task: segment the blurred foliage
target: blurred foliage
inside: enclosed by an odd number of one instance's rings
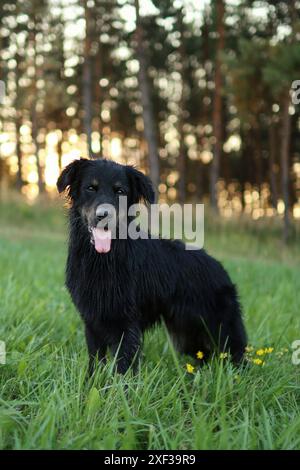
[[[6,83],[6,96],[0,108],[0,187],[14,186],[32,200],[40,192],[53,191],[57,174],[68,161],[81,155],[102,156],[136,164],[152,175],[156,165],[159,177],[156,183],[162,200],[206,200],[209,194],[212,201],[218,195],[217,211],[228,216],[236,211],[252,213],[254,218],[284,212],[287,227],[292,215],[300,218],[300,171],[299,106],[292,103],[289,94],[292,82],[300,78],[300,0],[283,1],[213,0],[209,2],[169,1],[126,2],[122,0],[22,1],[11,2],[0,0],[0,78]],[[55,132],[54,145],[48,136]],[[249,191],[253,200],[249,204]]]

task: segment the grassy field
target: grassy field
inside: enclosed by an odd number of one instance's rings
[[[300,338],[300,258],[299,237],[287,249],[281,246],[279,229],[275,222],[207,222],[205,246],[210,253],[221,259],[239,287],[250,343],[255,348],[251,355],[265,361],[264,366],[251,363],[243,370],[236,370],[225,361],[216,360],[198,371],[196,360],[176,356],[163,329],[154,330],[146,336],[142,369],[135,378],[130,373],[124,378],[113,374],[111,361],[90,383],[85,380],[87,357],[82,325],[64,287],[64,267],[66,256],[66,225],[61,203],[32,207],[16,202],[0,204],[0,340],[6,341],[7,365],[0,365],[0,448],[9,449],[300,449],[300,366],[291,365],[291,342]],[[274,347],[273,353],[256,356],[256,349]],[[196,365],[194,373],[187,373],[186,362]],[[129,385],[124,392],[124,382]]]

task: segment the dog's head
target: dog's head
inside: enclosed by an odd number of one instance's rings
[[[101,159],[97,160],[79,159],[69,164],[62,172],[57,181],[57,188],[60,193],[66,190],[69,198],[73,206],[79,214],[87,228],[91,234],[91,240],[94,244],[97,251],[103,253],[110,251],[111,243],[111,226],[118,226],[121,220],[127,220],[127,214],[121,214],[119,210],[121,197],[125,198],[128,207],[143,200],[150,204],[154,203],[155,195],[152,184],[150,179],[142,173],[131,166],[121,165],[111,161]]]

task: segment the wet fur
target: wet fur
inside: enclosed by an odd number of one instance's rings
[[[69,248],[66,272],[66,284],[75,305],[79,311],[85,326],[86,339],[89,355],[89,369],[92,374],[96,357],[100,361],[104,361],[108,348],[116,355],[116,368],[121,373],[125,373],[131,365],[135,364],[142,346],[143,332],[163,319],[178,350],[195,357],[198,350],[203,351],[206,359],[215,351],[229,351],[234,362],[239,363],[243,357],[246,341],[246,336],[236,289],[222,265],[203,250],[186,251],[182,242],[160,239],[112,240],[111,252],[104,254],[98,254],[90,242],[90,234],[82,216],[80,201],[80,193],[84,179],[95,173],[100,172],[108,183],[115,178],[116,172],[123,172],[128,184],[128,199],[131,204],[143,198],[151,203],[155,200],[150,180],[144,175],[133,168],[120,165],[115,169],[116,163],[101,160],[92,162],[83,159],[69,165],[61,175],[58,181],[58,188],[61,193],[68,187],[72,205],[69,213],[70,227]]]

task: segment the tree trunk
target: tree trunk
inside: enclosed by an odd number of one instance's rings
[[[37,64],[37,45],[36,41],[37,33],[37,20],[34,14],[33,19],[34,27],[32,31],[32,39],[34,54],[34,74],[32,94],[31,113],[32,135],[32,139],[35,147],[36,161],[38,177],[38,186],[40,194],[45,192],[45,185],[43,177],[43,173],[40,162],[39,154],[40,146],[38,140],[39,123],[38,119],[37,110],[38,92],[37,83],[38,79],[42,76],[41,71]]]
[[[16,111],[17,114],[15,123],[16,129],[16,152],[18,163],[18,168],[16,185],[18,190],[21,190],[24,182],[23,183],[22,158],[21,146],[20,135],[20,129],[22,120],[19,114],[20,112],[21,111]]]
[[[179,106],[179,137],[180,141],[178,161],[178,168],[180,176],[178,185],[179,193],[178,198],[180,203],[184,204],[186,197],[186,148],[184,140],[184,120],[185,98],[185,56],[183,22],[183,11],[181,8],[178,12],[178,26],[180,37],[179,55],[180,59],[181,69],[181,94]]]
[[[203,200],[204,190],[203,191],[204,185],[204,165],[202,161],[203,160],[197,160],[196,163],[196,168],[197,168],[196,172],[196,176],[195,180],[196,184],[196,195],[197,199],[201,201]]]
[[[20,56],[17,52],[15,56],[16,62],[16,71],[15,80],[16,88],[15,111],[16,115],[15,119],[16,137],[16,154],[18,162],[18,168],[16,185],[18,190],[21,190],[23,185],[22,157],[21,145],[20,136],[20,128],[22,124],[22,117],[20,108],[19,103],[20,105],[20,89],[19,85],[20,75]]]
[[[283,237],[283,241],[286,243],[288,240],[290,232],[289,199],[289,158],[290,142],[291,122],[291,118],[289,112],[290,98],[289,91],[284,97],[283,101],[282,114],[282,126],[281,147],[280,151],[281,155],[281,174],[282,194],[284,205],[284,218]]]
[[[213,131],[215,140],[214,147],[213,158],[210,171],[210,196],[212,208],[217,212],[218,210],[218,204],[217,183],[219,178],[220,166],[220,162],[222,150],[222,131],[223,127],[222,104],[222,87],[221,54],[224,50],[225,38],[224,15],[225,13],[224,0],[216,0],[217,29],[218,37],[216,50],[215,69],[215,85],[213,109]]]
[[[88,0],[83,0],[83,3],[85,15],[85,29],[84,52],[83,75],[82,89],[83,95],[83,106],[84,116],[83,120],[84,124],[84,130],[87,137],[87,144],[89,156],[94,159],[94,155],[92,149],[92,81],[91,58],[91,44],[92,40],[91,35],[91,14],[90,9],[88,6]]]
[[[262,171],[262,158],[261,137],[261,133],[259,125],[257,122],[253,124],[252,131],[252,139],[253,151],[255,170],[255,183],[258,189],[259,195],[260,193],[263,180]]]
[[[139,68],[138,79],[143,111],[144,131],[144,135],[148,148],[148,152],[150,177],[154,185],[155,190],[157,191],[160,179],[159,168],[159,164],[158,147],[156,127],[154,117],[154,113],[151,94],[150,84],[149,82],[147,62],[143,42],[143,31],[140,18],[139,9],[139,0],[135,0],[136,20],[136,35],[137,49],[136,51],[139,64]]]
[[[211,65],[210,40],[210,19],[211,15],[210,6],[207,5],[204,10],[203,21],[202,33],[201,33],[203,45],[203,53],[204,67],[206,74],[205,97],[210,97],[210,91],[208,86],[208,82],[212,79],[210,67]],[[204,196],[209,190],[209,177],[210,167],[203,163],[202,158],[199,162],[199,174],[197,179],[199,188],[198,189],[198,195],[200,200],[202,201]],[[210,122],[211,118],[211,106],[208,101],[205,100],[202,105],[202,109],[203,113],[202,122],[205,123]],[[199,153],[203,149],[202,138],[199,138]]]
[[[95,84],[95,113],[97,117],[98,128],[99,138],[99,144],[100,148],[101,156],[103,156],[103,151],[102,147],[103,143],[103,125],[101,115],[103,98],[102,97],[102,91],[99,83],[99,79],[103,76],[102,57],[102,50],[101,43],[99,43],[99,49],[96,56],[95,65],[95,73],[96,77]]]
[[[278,194],[276,176],[275,170],[276,158],[276,131],[274,122],[271,121],[269,125],[269,175],[271,195],[271,201],[273,209],[277,209],[278,198]]]
[[[183,125],[182,118],[180,118],[180,135],[179,137],[180,141],[178,161],[178,169],[180,177],[179,176],[178,187],[179,192],[178,196],[178,199],[181,204],[184,204],[186,197],[186,148],[184,140],[183,129]],[[181,110],[180,113],[182,112]]]
[[[40,194],[44,192],[45,192],[45,186],[43,178],[43,174],[42,167],[41,167],[39,155],[40,147],[38,140],[38,120],[35,99],[33,105],[32,103],[31,112],[32,136],[32,139],[35,147],[36,161],[38,177],[38,184],[39,192]]]
[[[57,144],[58,162],[59,171],[61,172],[62,170],[62,158],[63,154],[62,150],[63,138],[63,134],[61,138],[60,137]]]
[[[5,198],[7,195],[8,190],[9,186],[9,171],[7,163],[5,159],[1,157],[1,153],[0,156],[0,200]]]

